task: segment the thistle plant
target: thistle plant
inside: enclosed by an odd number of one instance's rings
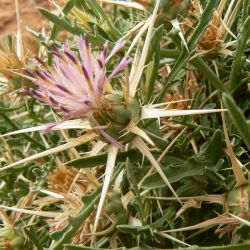
[[[43,9],[38,9],[50,22],[50,30],[42,33],[30,31],[41,43],[34,55],[30,54],[18,67],[9,67],[11,76],[2,71],[1,86],[9,86],[14,77],[18,87],[9,91],[1,91],[0,113],[1,163],[0,215],[3,223],[0,233],[0,248],[9,249],[160,249],[249,249],[249,185],[248,181],[250,138],[249,123],[247,119],[249,111],[249,95],[248,84],[250,23],[249,14],[250,1],[155,1],[65,0],[65,4],[57,14]],[[60,40],[59,31],[67,32],[67,41]],[[15,61],[1,52],[2,57],[12,65]]]

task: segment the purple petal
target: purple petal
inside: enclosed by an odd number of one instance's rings
[[[105,59],[106,59],[108,52],[108,41],[106,41],[104,45],[104,47],[103,54]]]
[[[35,59],[42,65],[45,66],[46,65],[44,61],[40,58],[36,56],[35,55]]]
[[[114,70],[108,78],[108,82],[109,81],[120,71],[125,68],[128,64],[132,62],[132,59],[131,58],[127,58],[125,56],[122,60]]]
[[[104,131],[105,130],[100,129],[99,130],[103,137],[109,141],[111,143],[119,148],[123,147],[122,146],[122,144],[116,140]]]
[[[76,63],[77,65],[78,59],[74,53],[69,49],[66,49],[65,48],[64,53],[75,65]]]
[[[125,58],[124,57],[108,78],[107,79],[105,63],[116,53],[121,49],[124,44],[124,41],[119,41],[114,47],[109,56],[108,53],[108,42],[105,43],[103,51],[95,56],[92,52],[91,47],[87,35],[83,38],[80,36],[76,38],[81,59],[80,61],[76,54],[71,50],[69,45],[62,45],[62,52],[59,51],[55,45],[51,45],[53,50],[51,52],[54,56],[54,67],[51,69],[35,69],[34,76],[29,70],[26,74],[36,78],[32,81],[40,88],[37,90],[31,89],[26,91],[26,93],[31,95],[53,108],[67,120],[75,117],[79,117],[85,119],[89,117],[100,108],[102,100],[103,90],[105,85],[111,78],[125,67],[131,62],[131,59]],[[110,136],[104,131],[99,132],[109,141],[119,147],[122,145],[116,140]],[[45,63],[39,58],[36,59],[40,63],[39,67]],[[56,123],[47,128],[47,131],[58,124]]]
[[[29,76],[33,78],[35,78],[34,74],[29,70],[25,69],[24,68],[24,72]]]
[[[89,40],[87,35],[84,36],[85,45],[87,49],[90,47],[89,44]]]
[[[108,62],[110,58],[120,50],[125,44],[125,40],[119,40],[116,44],[112,50],[110,54],[106,60],[106,62]]]
[[[54,43],[52,43],[51,46],[53,50],[58,52],[58,49],[56,44]]]

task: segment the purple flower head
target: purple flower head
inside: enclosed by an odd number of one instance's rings
[[[132,61],[126,57],[121,60],[108,77],[106,73],[106,65],[110,58],[121,49],[125,41],[121,41],[116,44],[110,54],[108,54],[108,42],[105,43],[103,51],[95,56],[92,52],[90,46],[87,36],[83,37],[77,37],[77,43],[80,55],[80,61],[75,53],[71,50],[69,46],[64,46],[61,52],[54,45],[51,53],[53,54],[55,63],[53,68],[49,67],[40,59],[38,61],[42,68],[36,68],[32,74],[35,79],[34,82],[39,88],[35,90],[33,88],[26,91],[28,93],[51,107],[63,116],[64,120],[70,119],[74,117],[80,117],[84,119],[89,118],[92,114],[100,109],[103,97],[103,94],[105,86],[116,74],[127,66]]]

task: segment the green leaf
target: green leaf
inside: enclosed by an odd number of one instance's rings
[[[42,8],[38,8],[38,11],[45,17],[50,21],[55,24],[59,26],[60,28],[64,29],[69,32],[75,35],[81,35],[85,34],[85,30],[75,24],[73,25],[70,23],[64,18],[59,17],[56,15],[52,13],[47,10]],[[102,45],[106,42],[105,41],[102,37],[93,35],[89,33],[88,34],[89,40],[95,44],[99,45],[100,46],[104,46]]]
[[[246,20],[250,13],[250,6],[249,8],[250,4],[250,0],[243,0],[242,16],[242,24],[244,24],[245,20]]]
[[[134,172],[135,170],[134,165],[133,167],[131,163],[128,158],[125,165],[126,165],[126,167],[128,180],[130,184],[130,188],[135,195],[135,199],[137,203],[138,208],[141,220],[143,225],[145,225],[146,221],[145,222],[146,217],[145,215],[143,206],[142,201],[140,195],[140,191],[138,187],[138,182],[136,178],[136,176]]]
[[[201,71],[208,80],[211,85],[216,89],[220,90],[224,92],[227,92],[226,88],[225,88],[223,83],[209,66],[200,56],[194,58],[190,61],[196,68],[197,70]],[[174,59],[178,58],[179,54],[180,54],[177,50],[161,49],[160,52],[161,57],[170,58]]]
[[[38,238],[37,237],[36,231],[35,233],[33,226],[29,231],[27,228],[23,228],[23,229],[28,237],[36,247],[38,250],[42,250],[43,249],[40,243]]]
[[[63,8],[63,13],[66,15],[69,13],[74,6],[76,2],[76,0],[68,0]]]
[[[197,158],[191,157],[193,158],[188,158],[183,164],[172,166],[168,166],[162,170],[168,179],[170,183],[173,183],[182,180],[183,178],[195,176],[204,175],[205,173],[205,169],[204,158],[199,159]],[[161,179],[158,173],[154,173],[145,179],[145,180],[142,185],[143,188],[148,189],[152,189],[166,187],[166,186],[165,182]]]
[[[21,129],[18,124],[17,124],[5,114],[3,113],[1,114],[0,112],[0,114],[11,127],[16,130],[20,130]],[[45,146],[35,139],[30,136],[26,134],[23,135],[24,138],[38,147],[43,150],[45,150]]]
[[[208,80],[209,82],[214,88],[223,92],[227,92],[227,90],[224,85],[223,83],[213,71],[204,60],[200,57],[197,57],[193,59],[192,58],[191,62],[197,69],[203,73]]]
[[[103,153],[98,155],[90,157],[84,157],[74,160],[67,162],[66,165],[72,166],[78,168],[89,168],[94,167],[98,165],[102,165],[106,163],[108,154],[107,153]],[[131,162],[133,162],[137,160],[141,157],[141,154],[135,150],[130,150],[126,152],[120,152],[118,153],[116,161],[119,162],[125,162],[127,157],[129,158]]]
[[[54,23],[54,24],[51,30],[50,36],[48,40],[48,42],[53,41],[55,41],[58,34],[60,30],[60,26],[58,26],[58,25]],[[62,10],[65,15],[67,15],[71,10],[74,6],[76,2],[76,0],[69,0],[65,5]],[[52,54],[48,54],[48,64],[51,65],[52,61]],[[62,18],[60,14],[59,16],[61,18]]]
[[[170,220],[171,222],[173,218],[174,215],[175,217],[176,211],[176,203],[174,203],[173,206],[171,206],[164,210],[164,214],[162,215],[155,221],[151,224],[150,225],[150,226],[153,230],[157,229],[161,230],[159,229],[167,222],[168,224]]]
[[[118,232],[121,232],[125,234],[130,234],[135,235],[144,234],[148,235],[153,236],[153,232],[151,228],[152,227],[146,226],[137,226],[123,225],[119,225],[115,228],[117,228]]]
[[[146,99],[148,103],[154,94],[154,87],[158,74],[159,67],[160,61],[160,51],[159,46],[155,53],[152,63],[147,67],[146,74]]]
[[[217,129],[207,147],[206,152],[207,162],[212,165],[216,164],[220,157],[221,159],[223,152],[223,136],[221,130]]]
[[[242,138],[249,150],[250,150],[250,125],[245,118],[242,112],[238,107],[233,99],[230,95],[224,93],[223,96],[223,102],[225,106],[229,111],[229,114],[232,119],[233,123],[235,126],[239,134]]]
[[[8,108],[0,106],[0,114],[11,112],[19,109],[22,107],[24,106],[20,106],[15,108]]]
[[[234,55],[234,61],[232,67],[230,76],[230,80],[229,87],[230,91],[234,92],[239,86],[239,78],[241,74],[241,69],[242,65],[241,60],[244,53],[244,51],[247,45],[248,40],[250,36],[250,15],[245,21],[242,28],[240,35],[238,36],[237,43],[237,48]]]
[[[43,8],[37,8],[40,13],[50,21],[55,24],[71,33],[76,35],[80,35],[85,33],[83,29],[77,26],[73,27],[70,23],[54,14]]]
[[[152,43],[149,49],[145,65],[146,65],[151,61],[153,56],[159,48],[160,42],[162,38],[163,33],[163,29],[164,27],[162,24],[161,26],[157,28],[153,34],[152,39]]]
[[[73,235],[83,222],[89,215],[92,211],[94,205],[97,203],[101,193],[101,188],[98,188],[96,191],[87,196],[83,196],[84,201],[84,205],[83,206],[80,210],[75,217],[69,217],[69,222],[62,230],[53,232],[51,236],[55,241],[59,241],[52,246],[54,247],[51,249],[59,249],[57,250],[61,249],[59,248],[63,242],[68,242]]]
[[[112,38],[115,40],[121,39],[122,35],[118,29],[114,26],[112,22],[103,10],[99,4],[96,0],[88,0],[88,3],[96,13],[106,21],[111,31]]]

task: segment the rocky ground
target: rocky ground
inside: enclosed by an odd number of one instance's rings
[[[43,27],[47,27],[47,22],[39,13],[35,7],[42,7],[48,9],[55,8],[51,1],[47,0],[17,0],[19,1],[22,24],[23,29],[26,29],[27,26],[38,31]],[[16,31],[17,27],[16,11],[15,4],[15,0],[0,0],[0,37],[9,34],[11,34]],[[59,3],[59,4],[63,2],[63,0],[56,0],[55,2]]]

